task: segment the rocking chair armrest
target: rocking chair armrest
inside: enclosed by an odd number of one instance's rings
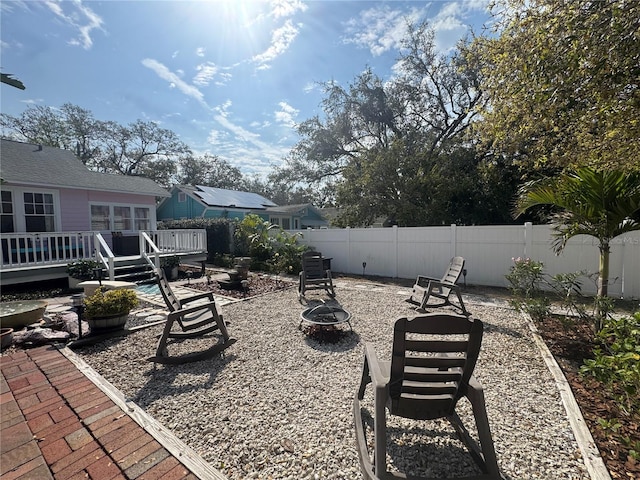
[[[178,317],[182,317],[188,314],[207,309],[214,311],[220,316],[220,311],[218,305],[214,302],[208,302],[200,304],[190,307],[186,308],[182,308],[173,312],[169,313],[168,317],[173,318]]]
[[[389,372],[383,372],[383,363],[379,361],[374,345],[369,343],[365,345],[365,361],[367,362],[369,369],[369,374],[374,388],[387,388],[389,380]]]
[[[419,286],[425,286],[429,283],[433,281],[440,281],[440,279],[437,279],[433,277],[430,277],[419,275],[418,274],[415,284]]]
[[[191,302],[205,298],[209,299],[210,301],[214,301],[213,293],[211,292],[207,292],[200,294],[196,294],[192,296],[181,298],[179,300],[181,307]]]
[[[429,283],[428,287],[431,291],[434,288],[440,288],[444,287],[454,289],[459,289],[460,287],[459,285],[452,283],[439,280],[430,280]]]
[[[472,404],[476,401],[484,398],[484,393],[483,388],[481,384],[473,374],[469,379],[468,386],[466,396]]]

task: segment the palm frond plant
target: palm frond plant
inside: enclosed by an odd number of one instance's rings
[[[514,211],[515,218],[536,206],[548,205],[555,208],[555,212],[550,216],[554,231],[552,241],[553,250],[558,255],[573,236],[586,235],[597,238],[599,253],[599,268],[597,285],[596,316],[601,326],[602,313],[597,299],[608,296],[610,244],[613,239],[623,234],[640,229],[640,223],[637,215],[640,210],[640,174],[636,172],[627,172],[619,170],[599,170],[589,167],[582,167],[551,178],[546,178],[525,184],[520,190]]]

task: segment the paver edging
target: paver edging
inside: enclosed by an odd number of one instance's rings
[[[171,454],[197,477],[215,480],[228,480],[228,478],[204,460],[197,452],[180,440],[169,430],[150,416],[134,402],[126,399],[124,395],[68,347],[60,347],[60,352],[68,359],[112,401],[166,449]]]
[[[568,382],[563,372],[541,336],[530,315],[522,312],[532,334],[533,339],[540,351],[543,359],[553,377],[559,392],[577,443],[582,453],[583,461],[592,480],[612,480],[609,472],[604,462],[591,433],[586,423]]]

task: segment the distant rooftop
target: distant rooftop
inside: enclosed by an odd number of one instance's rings
[[[48,146],[2,139],[0,145],[0,176],[3,182],[24,184],[36,186],[50,186],[133,193],[163,197],[169,196],[168,192],[152,180],[144,177],[101,173],[89,170],[71,151]]]
[[[260,195],[254,193],[230,190],[212,187],[197,185],[193,193],[203,201],[208,206],[232,208],[263,209],[277,206],[275,203]]]

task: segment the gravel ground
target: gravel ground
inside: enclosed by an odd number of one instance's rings
[[[398,293],[398,287],[369,285],[365,288],[337,283],[337,302],[353,314],[353,333],[346,327],[336,343],[320,342],[299,329],[299,314],[305,307],[298,302],[295,288],[223,306],[230,335],[238,340],[219,359],[177,366],[157,366],[144,360],[153,355],[161,326],[152,327],[127,337],[112,340],[77,352],[88,364],[231,479],[361,479],[355,444],[351,404],[361,375],[364,342],[373,342],[381,359],[389,359],[394,319],[416,314]],[[555,385],[522,318],[511,309],[470,303],[468,309],[485,323],[483,347],[475,372],[485,390],[488,414],[501,471],[507,479],[589,479]],[[389,418],[388,467],[408,474],[451,477],[474,473],[476,468],[449,425],[442,421],[420,422]],[[170,353],[179,354],[209,346],[216,339],[209,336],[170,345]],[[465,399],[459,403],[460,414],[472,432],[476,431],[469,405]],[[307,292],[311,302],[324,299],[322,292]],[[364,405],[372,412],[372,394],[366,393]]]

